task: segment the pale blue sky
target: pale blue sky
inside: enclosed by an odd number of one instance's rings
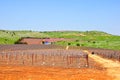
[[[119,35],[120,35],[120,0],[0,0],[0,29],[9,30],[25,30],[44,31],[65,30],[76,30],[80,31],[93,30],[98,30],[107,32],[112,34]]]

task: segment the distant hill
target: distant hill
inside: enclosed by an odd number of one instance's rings
[[[57,42],[54,44],[59,45],[63,45],[67,46],[65,45],[74,46],[80,46],[89,47],[102,48],[109,49],[120,50],[120,36],[118,36],[106,33],[107,32],[97,31],[46,31],[42,32],[34,31],[14,31],[4,30],[0,30],[0,44],[13,44],[18,40],[23,37],[28,37],[43,38],[65,38],[74,39],[71,41],[63,41]]]

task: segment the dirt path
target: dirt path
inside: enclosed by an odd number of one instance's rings
[[[120,80],[120,63],[116,61],[116,62],[111,60],[105,59],[99,56],[90,54],[89,52],[85,50],[86,51],[83,51],[88,53],[90,58],[94,59],[95,61],[99,63],[104,67],[108,70],[107,71],[108,75],[113,77],[114,79],[115,80]]]

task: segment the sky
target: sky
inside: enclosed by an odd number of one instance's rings
[[[23,30],[42,31],[59,31],[63,30],[84,31],[88,31],[92,30],[103,31],[112,34],[116,35],[120,35],[120,0],[0,0],[0,29],[5,30]]]

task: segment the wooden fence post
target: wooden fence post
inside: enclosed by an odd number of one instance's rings
[[[88,55],[87,53],[86,58],[86,63],[87,61],[86,67],[89,67]]]
[[[34,64],[33,59],[34,61],[34,54],[32,54],[32,66]]]

